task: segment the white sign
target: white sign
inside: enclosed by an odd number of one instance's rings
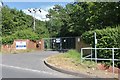
[[[16,41],[16,49],[26,49],[26,41]]]
[[[97,44],[97,39],[95,39],[95,44]]]
[[[60,38],[57,38],[56,41],[56,43],[60,43],[61,39],[60,41]]]

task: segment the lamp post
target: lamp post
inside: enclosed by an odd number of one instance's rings
[[[49,13],[48,15],[47,13],[46,18],[49,18],[50,19],[50,23],[49,24],[53,22],[51,21],[52,17]],[[49,29],[49,33],[51,38],[52,38],[52,25]]]
[[[37,11],[41,12],[41,10],[36,8],[32,9],[33,10],[29,9],[27,10],[31,13],[33,13],[33,23],[34,21],[33,26],[33,30],[35,31],[36,30],[35,25],[35,15]]]

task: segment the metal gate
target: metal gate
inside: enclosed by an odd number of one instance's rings
[[[77,38],[73,37],[62,37],[58,38],[44,38],[44,49],[47,50],[53,50],[62,51],[66,51],[70,49],[75,49],[75,39]]]

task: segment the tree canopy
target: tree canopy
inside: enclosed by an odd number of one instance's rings
[[[107,27],[110,26],[114,26],[114,27],[120,24],[120,20],[119,22],[120,16],[120,2],[103,2],[105,3],[101,2],[77,2],[68,4],[64,7],[63,7],[59,5],[55,5],[55,7],[54,8],[49,10],[49,12],[48,16],[50,19],[51,20],[47,22],[48,28],[50,33],[52,30],[51,36],[79,36],[86,31],[98,29],[102,29]]]
[[[75,2],[73,3],[68,3],[65,7],[58,5],[54,5],[54,8],[47,11],[50,12],[46,15],[50,20],[44,22],[36,19],[36,31],[33,31],[40,37],[38,38],[51,37],[63,37],[68,36],[66,37],[73,36],[81,36],[84,32],[97,29],[103,29],[108,27],[112,27],[112,28],[117,26],[120,25],[120,20],[119,22],[120,16],[120,2],[83,2]],[[33,19],[31,16],[27,15],[20,10],[20,11],[16,9],[10,9],[9,7],[5,6],[2,9],[2,37],[10,36],[10,35],[14,34],[20,30],[25,30],[31,28],[32,30],[33,26]]]

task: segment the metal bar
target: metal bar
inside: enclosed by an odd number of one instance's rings
[[[60,50],[62,50],[62,38],[60,38]]]
[[[95,45],[95,61],[97,64],[97,55],[96,44],[97,44],[96,39],[96,32],[94,33],[95,43],[94,41]]]
[[[98,49],[114,49],[112,48],[95,48]],[[96,49],[94,48],[81,48],[84,49]],[[116,49],[120,49],[120,48],[113,48]]]
[[[106,59],[98,58],[96,59],[99,60],[112,60],[114,59]],[[84,59],[90,60],[92,59],[90,58],[81,58]],[[115,59],[113,60],[115,61],[120,61],[120,59]],[[95,59],[96,58],[92,58],[94,61]]]
[[[92,60],[92,48],[91,50],[91,62]]]
[[[91,54],[87,56],[84,57],[86,58],[91,56]]]
[[[97,60],[110,60],[114,63],[112,65],[113,73],[113,79],[114,77],[114,64],[115,64],[114,61],[120,61],[120,59],[114,59],[114,50],[116,49],[120,49],[120,48],[81,48],[81,50],[88,49],[92,49],[90,50],[95,49],[95,50],[98,49],[105,49],[103,50],[107,49],[107,50],[111,49],[112,51],[112,59],[105,59],[97,58]],[[80,59],[82,59],[93,60],[91,59],[96,60],[96,56],[95,58],[90,57],[92,58],[88,58],[84,57]],[[92,53],[92,52],[91,51],[91,53]],[[83,54],[83,53],[82,52],[82,54]]]
[[[34,14],[34,18],[33,16],[34,22],[33,29],[35,32],[35,11]]]
[[[112,54],[113,60],[112,59],[113,65],[113,79],[114,77],[114,47],[112,50]]]
[[[83,49],[81,49],[81,64],[82,62],[83,56],[82,58],[83,54]]]
[[[62,38],[76,38],[74,37],[53,37],[51,38],[42,38],[45,39],[51,39]]]

